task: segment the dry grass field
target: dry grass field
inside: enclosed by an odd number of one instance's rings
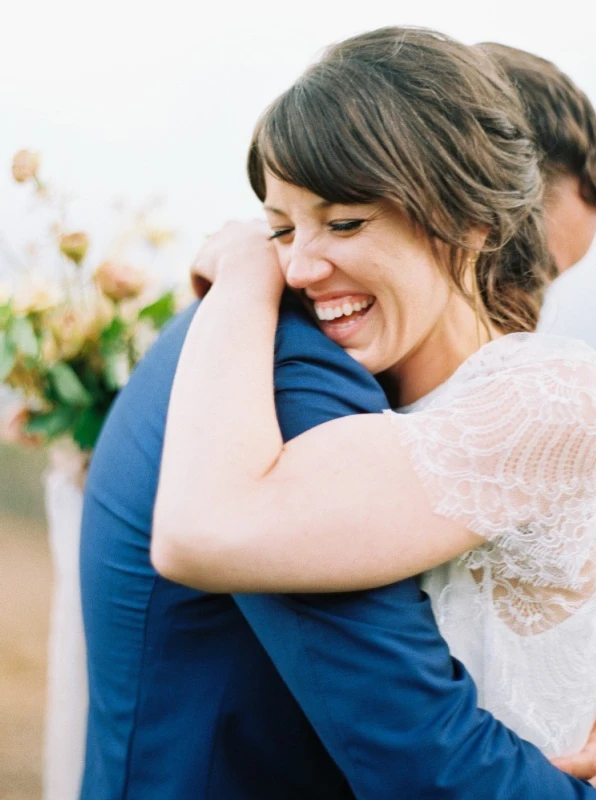
[[[0,633],[0,800],[39,800],[41,793],[40,777],[46,670],[46,648],[51,579],[51,571],[45,526],[41,516],[41,487],[38,479],[43,462],[37,454],[22,456],[0,448]]]
[[[45,529],[41,523],[12,516],[1,515],[0,523],[0,662],[0,800],[38,800],[42,794],[40,781],[43,714],[45,695],[47,625],[50,593],[50,567]]]

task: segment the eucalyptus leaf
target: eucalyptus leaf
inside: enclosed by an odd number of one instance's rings
[[[15,364],[17,355],[16,348],[11,340],[5,331],[0,331],[0,382],[5,380],[12,370]]]
[[[126,322],[119,317],[114,317],[100,335],[101,345],[101,351],[104,356],[117,352],[121,352],[126,349],[126,340],[127,326]]]
[[[28,318],[22,317],[14,317],[11,322],[9,328],[9,334],[12,341],[16,347],[23,355],[35,358],[39,355],[39,344],[32,323]]]
[[[10,301],[6,303],[0,303],[0,328],[5,328],[11,318],[12,314],[12,306]]]
[[[139,319],[144,319],[150,321],[158,330],[162,327],[173,317],[176,311],[176,306],[174,293],[170,291],[161,296],[158,300],[142,309],[139,314]]]
[[[49,369],[48,374],[56,394],[60,400],[69,406],[84,408],[89,406],[94,400],[75,372],[69,365],[63,362],[58,362]]]
[[[130,377],[130,367],[127,354],[123,352],[115,352],[106,356],[104,371],[105,381],[108,388],[112,390],[120,390],[128,381]]]
[[[105,416],[93,407],[82,410],[73,432],[73,438],[82,450],[89,450],[94,447],[104,422]]]
[[[68,432],[74,424],[77,417],[80,413],[77,409],[67,406],[61,406],[47,413],[32,413],[31,417],[25,427],[26,432],[33,434],[40,434],[49,440],[55,438]]]

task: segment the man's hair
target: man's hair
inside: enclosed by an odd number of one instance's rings
[[[497,43],[481,43],[478,47],[490,55],[505,73],[518,92],[526,111],[526,115],[537,145],[543,155],[542,168],[548,185],[561,174],[569,174],[579,179],[581,195],[586,202],[596,205],[596,112],[586,95],[552,62],[527,52]]]
[[[247,163],[252,188],[262,201],[265,196],[265,175],[267,171],[284,181],[306,189],[332,203],[346,204],[389,200],[402,210],[433,246],[442,241],[449,251],[446,267],[454,286],[471,304],[475,301],[465,281],[470,255],[469,232],[476,229],[489,231],[476,263],[476,278],[489,319],[505,332],[535,329],[545,287],[556,271],[545,245],[541,212],[543,185],[536,152],[520,102],[502,72],[487,54],[430,30],[394,27],[373,31],[336,44],[265,111],[255,130]]]

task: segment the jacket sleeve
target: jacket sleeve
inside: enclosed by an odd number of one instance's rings
[[[428,800],[567,800],[596,798],[595,789],[560,772],[533,746],[518,737],[477,706],[475,685],[463,666],[451,657],[436,625],[427,599],[413,579],[372,591],[329,595],[237,595],[235,600],[337,765],[344,773],[356,797],[364,800],[405,799]],[[291,301],[284,311],[277,337],[276,388],[279,419],[286,440],[329,419],[352,413],[380,412],[387,403],[376,381],[317,330]]]

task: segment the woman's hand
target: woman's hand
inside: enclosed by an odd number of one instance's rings
[[[244,284],[248,291],[271,297],[277,304],[285,284],[273,243],[269,240],[270,230],[266,223],[259,220],[253,220],[246,222],[230,221],[221,230],[207,237],[191,268],[191,279],[195,293],[202,299],[216,280],[232,281]]]
[[[553,764],[563,771],[577,778],[589,781],[592,785],[596,787],[596,722],[587,741],[583,749],[579,753],[566,757],[555,758],[551,760]]]

